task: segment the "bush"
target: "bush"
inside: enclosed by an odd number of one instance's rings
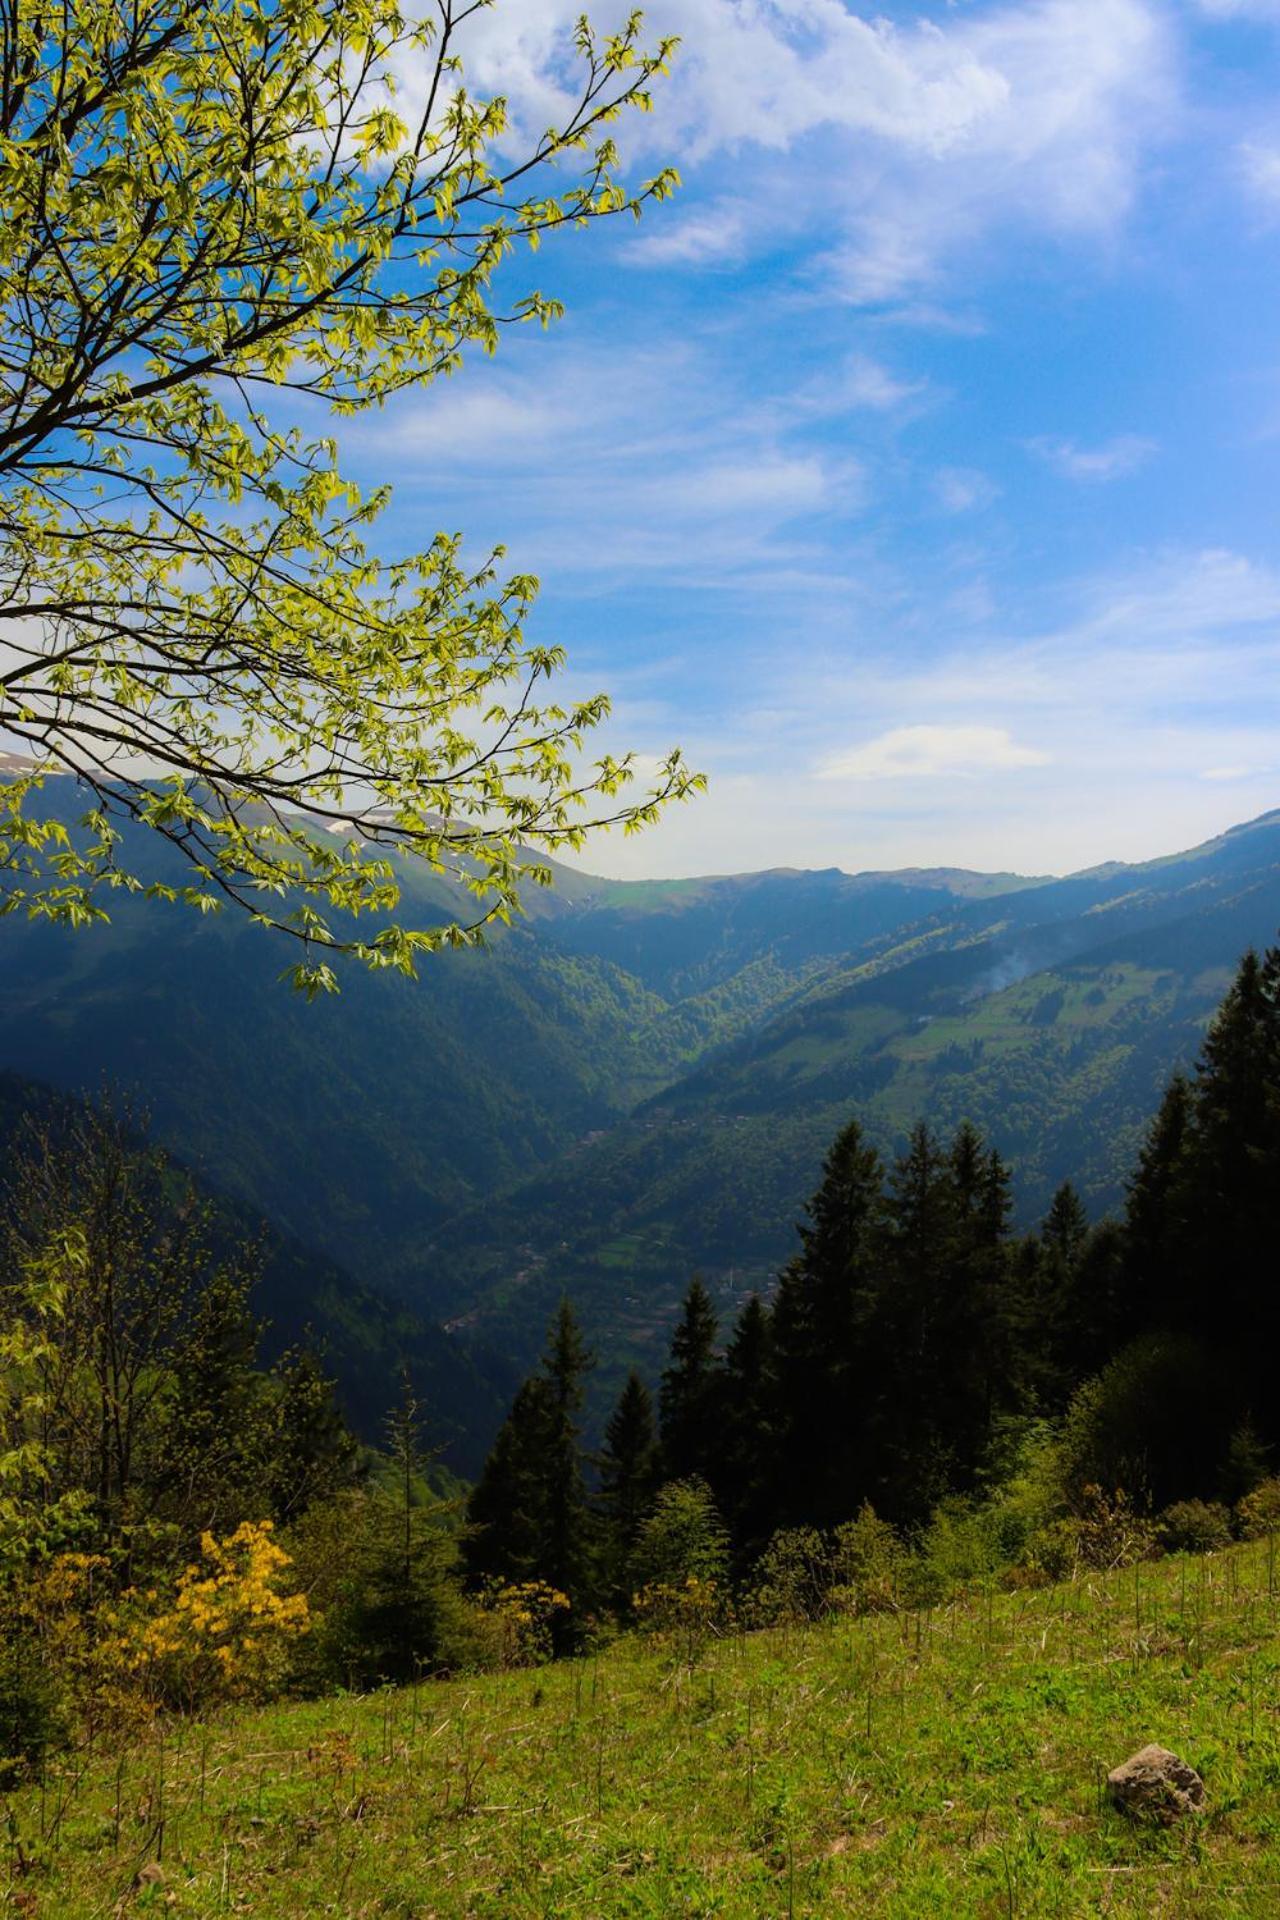
[[[1232,1539],[1231,1516],[1226,1506],[1221,1503],[1192,1499],[1174,1503],[1159,1516],[1156,1523],[1156,1532],[1160,1545],[1168,1552],[1206,1553],[1219,1550],[1229,1545]]]
[[[285,1573],[291,1558],[274,1540],[271,1521],[245,1522],[221,1539],[206,1531],[201,1540],[201,1561],[189,1565],[179,1577],[171,1604],[156,1606],[157,1593],[126,1593],[111,1618],[118,1636],[109,1648],[123,1673],[131,1674],[146,1697],[194,1712],[235,1697],[265,1698],[278,1690],[286,1673],[289,1642],[310,1631],[308,1599],[287,1589]]]
[[[68,1718],[62,1690],[47,1665],[38,1642],[24,1631],[13,1632],[10,1621],[5,1619],[0,1644],[0,1790],[10,1790],[28,1773],[39,1773],[47,1757],[67,1744]]]
[[[1270,1477],[1260,1483],[1237,1504],[1236,1511],[1237,1524],[1244,1539],[1261,1538],[1280,1531],[1280,1478]]]
[[[1065,1487],[1074,1504],[1088,1487],[1124,1488],[1153,1506],[1217,1490],[1219,1476],[1231,1447],[1234,1411],[1232,1386],[1215,1363],[1191,1339],[1154,1334],[1135,1341],[1115,1356],[1097,1377],[1079,1389],[1069,1408],[1061,1440]]]
[[[904,1602],[904,1587],[910,1564],[910,1554],[891,1525],[876,1514],[870,1502],[864,1502],[856,1518],[836,1529],[833,1546],[834,1580],[832,1603],[854,1613],[895,1610]]]
[[[388,1681],[407,1681],[421,1674],[474,1670],[503,1664],[505,1640],[500,1626],[461,1591],[458,1539],[448,1502],[409,1507],[406,1544],[406,1511],[401,1501],[376,1487],[344,1491],[314,1506],[288,1534],[295,1584],[307,1596],[313,1615],[312,1632],[294,1648],[293,1679],[302,1691],[317,1693],[334,1686],[369,1687]]]
[[[534,1580],[511,1584],[492,1579],[481,1592],[480,1611],[493,1630],[487,1663],[505,1670],[540,1665],[552,1659],[554,1630],[557,1618],[571,1610],[568,1596],[542,1581]]]
[[[824,1536],[811,1527],[776,1531],[755,1565],[746,1604],[747,1618],[752,1625],[776,1625],[816,1620],[826,1610],[834,1577],[832,1546]]]
[[[669,1483],[659,1491],[651,1511],[639,1528],[632,1563],[638,1587],[663,1586],[674,1590],[683,1589],[690,1578],[722,1588],[727,1578],[729,1559],[729,1535],[708,1484],[699,1477]]]

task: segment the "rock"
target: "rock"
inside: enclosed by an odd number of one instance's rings
[[[1145,1747],[1108,1774],[1108,1785],[1114,1804],[1133,1818],[1154,1820],[1162,1824],[1169,1824],[1187,1814],[1201,1810],[1205,1800],[1205,1785],[1194,1769],[1172,1752],[1156,1744]]]

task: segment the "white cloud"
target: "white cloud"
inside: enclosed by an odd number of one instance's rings
[[[735,202],[714,203],[683,217],[665,213],[661,219],[649,223],[648,229],[627,244],[623,258],[633,264],[650,267],[696,267],[732,264],[742,258],[747,249],[749,231],[747,210]]]
[[[1199,11],[1214,20],[1227,20],[1243,18],[1255,18],[1263,21],[1280,19],[1280,0],[1195,0]]]
[[[1237,149],[1237,155],[1245,185],[1251,195],[1271,212],[1280,211],[1280,145],[1254,142],[1242,142]]]
[[[1070,439],[1057,440],[1038,438],[1027,443],[1029,448],[1065,478],[1082,482],[1105,482],[1132,474],[1148,462],[1158,449],[1157,442],[1143,436],[1125,433],[1099,446],[1085,447]]]
[[[967,776],[1045,764],[1050,756],[1041,751],[1017,744],[1005,728],[977,725],[916,725],[891,730],[855,749],[826,758],[817,769],[818,777],[825,780],[875,781]]]
[[[835,396],[850,408],[886,411],[895,409],[919,397],[924,392],[924,382],[901,380],[878,362],[865,354],[854,354],[849,357],[835,386]]]
[[[999,488],[987,475],[978,470],[969,468],[944,468],[934,476],[933,489],[943,510],[954,515],[982,509],[992,504],[999,494]]]
[[[954,253],[1008,220],[1048,232],[1097,233],[1112,229],[1133,201],[1146,151],[1165,130],[1176,91],[1173,19],[1151,0],[1026,0],[902,23],[857,12],[843,0],[651,0],[645,16],[650,35],[675,31],[683,40],[673,75],[655,88],[656,113],[619,130],[624,149],[689,162],[727,155],[738,177],[750,175],[753,197],[674,217],[628,249],[631,258],[656,264],[725,261],[752,247],[777,248],[781,234],[824,237],[827,273],[847,299],[896,302],[927,284]],[[526,133],[562,115],[571,97],[571,32],[582,0],[506,0],[469,21],[462,48],[472,85],[505,94]],[[755,190],[768,176],[770,155],[790,155],[778,217],[762,217]],[[622,18],[620,5],[599,19],[606,28]],[[808,141],[803,168],[795,149]]]
[[[786,520],[821,509],[830,499],[833,477],[826,463],[815,455],[793,456],[764,450],[750,462],[734,459],[687,465],[650,483],[654,505],[679,514],[693,513],[713,517],[763,511]]]

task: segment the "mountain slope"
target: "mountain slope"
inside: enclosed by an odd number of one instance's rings
[[[385,1297],[311,1249],[179,1168],[209,1212],[208,1236],[215,1250],[253,1244],[260,1250],[261,1276],[253,1297],[253,1309],[265,1323],[263,1354],[271,1359],[304,1339],[317,1345],[338,1385],[345,1412],[358,1433],[374,1443],[382,1438],[384,1417],[399,1397],[401,1368],[407,1365],[431,1418],[430,1442],[457,1471],[474,1474],[483,1459],[483,1438],[496,1426],[515,1381],[509,1367]],[[48,1088],[0,1071],[0,1191],[19,1178],[28,1146],[26,1121],[31,1117],[56,1132],[69,1102]]]
[[[671,882],[612,883],[566,869],[487,950],[434,957],[416,984],[344,967],[342,996],[307,1005],[277,982],[291,952],[243,920],[113,899],[111,926],[74,933],[8,918],[1,929],[0,1066],[73,1092],[113,1086],[142,1096],[159,1137],[223,1195],[385,1296],[478,1335],[518,1364],[535,1348],[549,1306],[563,1284],[580,1294],[612,1367],[654,1347],[676,1293],[699,1264],[731,1293],[764,1281],[789,1248],[791,1226],[836,1127],[856,1111],[890,1151],[915,1119],[977,1121],[1016,1164],[1021,1217],[1034,1219],[1061,1177],[1077,1178],[1097,1208],[1110,1203],[1171,1065],[1189,1057],[1241,949],[1270,940],[1280,919],[1280,813],[1141,867],[1110,865],[1058,880],[946,871],[888,874],[782,871]],[[431,920],[446,903],[441,882],[407,872],[408,914]],[[128,849],[165,872],[164,848]]]
[[[834,1131],[855,1112],[889,1152],[922,1115],[944,1130],[971,1118],[1014,1164],[1020,1217],[1035,1220],[1062,1178],[1075,1179],[1097,1211],[1113,1203],[1171,1068],[1190,1059],[1241,951],[1272,939],[1280,922],[1280,815],[1270,815],[1187,854],[1140,867],[1109,867],[989,900],[952,903],[852,966],[830,968],[792,993],[767,1019],[705,1060],[603,1138],[573,1152],[504,1199],[452,1222],[438,1243],[437,1282],[461,1319],[509,1347],[566,1283],[586,1302],[595,1333],[607,1348],[639,1355],[659,1335],[690,1272],[700,1267],[730,1295],[764,1282],[791,1247],[791,1229]]]
[[[230,912],[209,919],[115,895],[109,924],[75,932],[9,917],[0,930],[4,991],[0,999],[0,1066],[75,1093],[114,1088],[141,1096],[160,1138],[225,1192],[361,1276],[419,1292],[427,1243],[453,1214],[541,1169],[584,1137],[609,1129],[641,1100],[670,1085],[711,1047],[746,1032],[799,985],[947,896],[946,876],[860,884],[841,874],[792,874],[625,886],[558,869],[556,888],[530,896],[530,919],[480,950],[434,956],[416,984],[344,966],[342,995],[307,1004],[277,981],[293,950]],[[176,858],[135,830],[125,855],[136,871],[163,878]],[[408,913],[430,921],[441,910],[441,882],[407,871]],[[640,938],[644,964],[630,972],[615,957]]]

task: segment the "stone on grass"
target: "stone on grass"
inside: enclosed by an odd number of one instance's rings
[[[1203,1780],[1192,1767],[1166,1748],[1153,1744],[1145,1747],[1108,1774],[1108,1785],[1114,1804],[1131,1817],[1169,1824],[1187,1814],[1201,1810],[1206,1799]]]

